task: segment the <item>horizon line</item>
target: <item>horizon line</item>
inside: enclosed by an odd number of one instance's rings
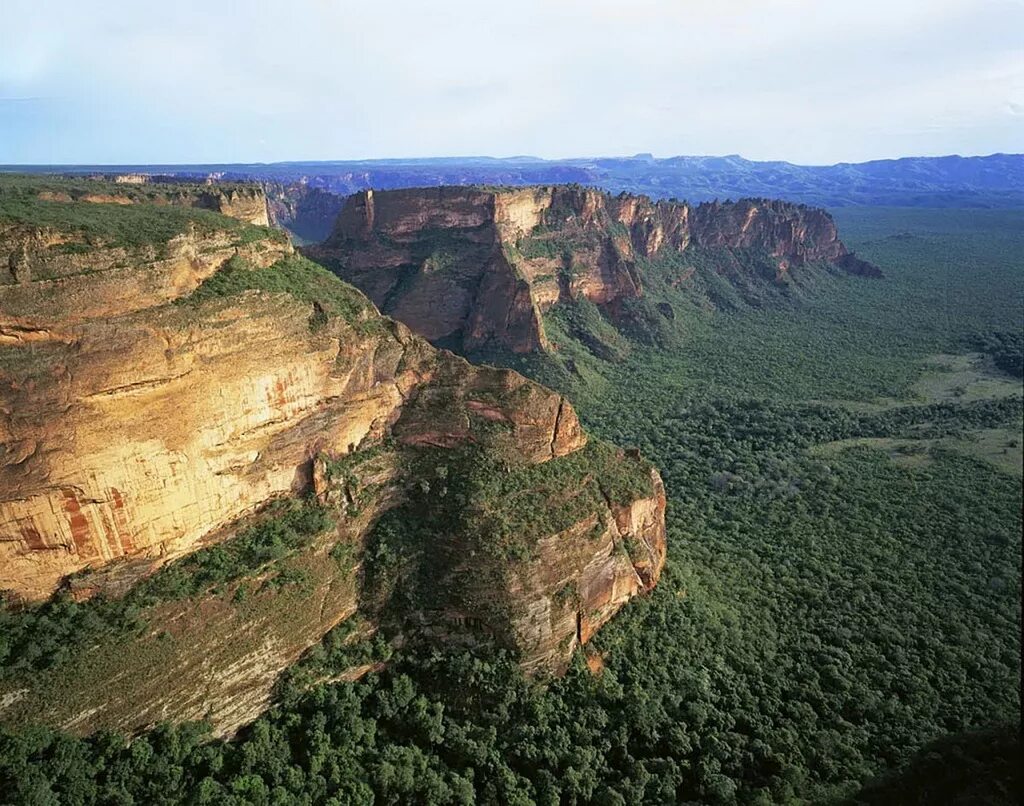
[[[882,162],[896,162],[904,160],[983,159],[998,157],[1024,157],[1024,152],[1000,152],[982,154],[905,155],[857,161],[842,160],[834,163],[802,163],[779,159],[750,159],[738,154],[678,154],[660,157],[645,151],[629,155],[603,155],[548,158],[524,154],[502,157],[483,155],[469,155],[418,157],[377,157],[342,159],[301,159],[297,160],[201,162],[54,162],[0,163],[0,172],[14,172],[8,169],[168,168],[249,166],[332,165],[379,163],[417,163],[446,161],[453,162],[477,160],[509,163],[520,162],[554,163],[587,162],[603,160],[644,161],[664,162],[682,159],[706,160],[713,159],[735,159],[751,163],[791,165],[795,167],[820,168],[863,165]]]

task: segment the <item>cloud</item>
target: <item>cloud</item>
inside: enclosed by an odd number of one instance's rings
[[[1024,4],[1011,0],[862,0],[858,3],[823,3],[816,0],[613,0],[526,0],[490,5],[473,0],[372,4],[350,0],[142,3],[119,0],[7,0],[0,38],[0,96],[46,99],[44,103],[0,106],[0,161],[240,161],[474,154],[557,156],[636,153],[741,153],[749,157],[822,162],[916,153],[1014,151],[1012,126],[1023,103],[1019,30],[1024,30]]]

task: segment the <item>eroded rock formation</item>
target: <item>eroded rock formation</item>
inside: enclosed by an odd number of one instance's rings
[[[153,619],[172,637],[162,644],[154,631],[119,649],[118,668],[139,679],[138,696],[105,682],[110,653],[102,647],[84,653],[75,669],[39,684],[69,695],[46,698],[31,686],[4,693],[6,713],[45,712],[71,729],[140,728],[156,720],[210,717],[227,733],[265,707],[276,675],[361,603],[359,561],[343,570],[325,559],[338,542],[349,542],[357,559],[378,517],[398,506],[451,504],[437,492],[437,477],[469,488],[481,479],[520,479],[516,494],[534,495],[529,469],[550,466],[565,485],[524,516],[533,536],[512,555],[464,548],[494,536],[494,507],[516,496],[479,497],[450,543],[446,519],[437,520],[428,540],[449,560],[437,577],[454,581],[443,607],[425,600],[417,606],[412,628],[469,638],[482,632],[519,651],[530,669],[562,669],[578,641],[584,641],[630,597],[654,586],[665,558],[664,495],[657,473],[638,459],[620,454],[593,461],[586,436],[568,400],[508,370],[478,367],[430,345],[402,324],[383,318],[361,294],[296,255],[278,232],[192,227],[152,244],[123,246],[65,227],[6,219],[0,227],[0,349],[0,590],[18,600],[42,600],[78,572],[89,572],[73,584],[77,595],[120,590],[159,566],[233,534],[239,522],[275,498],[313,491],[338,514],[338,526],[295,560],[310,584],[282,600],[267,592],[245,607],[217,595],[160,609]],[[283,286],[256,280],[290,270],[291,291],[257,290]],[[467,452],[486,461],[487,477],[455,460]],[[475,595],[497,604],[482,620],[467,603]],[[625,467],[634,480],[623,488],[603,479],[621,476]]]
[[[562,669],[574,649],[585,642],[633,596],[650,590],[656,585],[663,565],[666,548],[664,488],[657,473],[651,470],[651,495],[623,503],[607,500],[607,508],[588,515],[565,530],[538,540],[535,558],[527,564],[525,573],[509,574],[510,593],[527,604],[513,619],[520,645],[531,648],[524,662],[528,669]]]
[[[375,321],[371,329],[336,318],[314,332],[309,325],[314,310],[290,296],[253,292],[194,305],[165,304],[185,296],[236,254],[265,265],[290,248],[277,242],[233,246],[215,233],[200,240],[187,235],[168,243],[166,256],[101,249],[64,261],[53,256],[52,237],[35,233],[29,250],[23,238],[7,242],[21,267],[19,282],[0,287],[0,335],[6,348],[0,386],[0,441],[3,447],[0,483],[0,587],[34,599],[49,594],[67,573],[140,553],[165,558],[188,551],[202,536],[278,494],[299,491],[308,485],[311,457],[319,450],[343,454],[394,425],[401,441],[445,447],[471,437],[470,417],[500,419],[514,429],[516,447],[533,462],[575,450],[585,440],[569,403],[509,371],[475,369],[454,356],[435,352],[401,325],[383,320],[367,305],[365,315]],[[407,398],[423,384],[422,397],[442,396],[446,403],[423,416],[400,417]],[[509,411],[504,394],[523,389],[522,406]],[[445,385],[428,386],[442,367]],[[487,406],[477,400],[490,387]]]
[[[727,252],[725,264],[731,264],[733,252],[755,252],[771,262],[775,282],[784,282],[794,269],[808,264],[829,264],[858,275],[879,276],[878,270],[851,255],[839,239],[835,225],[826,211],[779,201],[759,200],[691,205],[624,194],[614,197],[595,189],[570,186],[488,189],[449,187],[358,193],[348,198],[329,239],[307,251],[366,292],[384,313],[392,315],[432,341],[469,353],[490,346],[522,354],[547,348],[541,313],[556,303],[583,298],[614,311],[624,301],[644,296],[644,272],[657,270],[654,261],[668,253],[685,253],[689,249]]]

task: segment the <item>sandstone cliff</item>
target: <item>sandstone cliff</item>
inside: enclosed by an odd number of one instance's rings
[[[739,286],[764,283],[763,272],[743,268],[735,257],[753,255],[771,270],[770,283],[785,284],[800,266],[827,264],[857,275],[880,276],[877,269],[854,257],[840,241],[832,218],[824,211],[778,201],[759,200],[691,205],[624,194],[614,197],[594,189],[569,185],[527,188],[484,189],[457,187],[358,193],[348,198],[327,241],[306,251],[366,292],[381,309],[433,341],[468,353],[493,347],[523,354],[548,347],[541,314],[555,304],[584,299],[603,307],[613,320],[628,301],[645,297],[645,283],[666,273],[659,260],[699,252],[710,255],[717,270]]]
[[[367,192],[350,197],[343,208],[331,237],[322,246],[310,247],[309,254],[328,263],[369,296],[382,311],[409,325],[413,330],[431,341],[469,351],[494,343],[520,353],[544,346],[543,331],[528,277],[521,275],[503,248],[496,220],[497,194],[462,188],[436,188],[413,191]]]
[[[393,430],[399,441],[365,462],[357,455],[339,466],[328,459],[318,460],[315,485],[321,500],[360,512],[383,496],[396,505],[366,536],[370,561],[366,575],[364,611],[448,641],[483,635],[519,650],[526,670],[562,672],[573,651],[634,596],[652,589],[658,580],[666,554],[665,493],[658,473],[641,459],[594,440],[581,445],[581,431],[566,402],[556,411],[518,376],[488,369],[489,376],[457,391],[469,405],[438,424],[437,410],[451,410],[451,368],[442,370],[442,390],[423,388]],[[412,467],[415,483],[397,487],[393,467]],[[514,447],[532,432],[538,435],[529,454]],[[478,435],[474,442],[466,442],[467,428]],[[517,401],[511,406],[499,404],[502,399]],[[382,554],[391,558],[381,567]]]
[[[267,200],[262,190],[252,186],[226,187],[211,185],[193,196],[192,206],[204,209],[208,209],[251,224],[266,226],[270,224]]]
[[[78,596],[117,592],[175,559],[228,539],[269,501],[314,490],[337,517],[337,524],[294,560],[308,584],[286,595],[260,589],[256,604],[239,605],[227,590],[156,608],[151,633],[85,648],[72,663],[0,692],[0,720],[47,715],[76,730],[141,727],[157,719],[213,718],[221,731],[230,731],[266,705],[277,674],[329,629],[359,608],[399,616],[403,628],[472,641],[484,634],[520,651],[529,669],[561,669],[574,648],[633,595],[654,586],[665,558],[664,495],[655,470],[587,439],[568,400],[508,370],[475,367],[381,316],[364,296],[298,255],[278,233],[203,215],[174,219],[175,227],[148,241],[122,235],[126,225],[164,214],[154,205],[40,200],[6,213],[0,197],[0,335],[0,589],[16,600],[39,600],[68,583]],[[412,507],[429,517],[417,543],[435,578],[450,580],[447,599],[394,597],[394,585],[364,586],[361,555],[383,515]],[[510,517],[529,540],[512,551],[501,549]],[[339,543],[349,545],[356,562],[341,569],[325,559]],[[438,479],[467,493],[459,502],[438,492]],[[534,502],[524,509],[498,510],[519,495]]]

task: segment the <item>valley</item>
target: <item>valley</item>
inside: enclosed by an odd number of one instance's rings
[[[605,235],[629,237],[609,219],[572,232],[592,271],[576,273],[544,303],[526,304],[533,341],[447,339],[455,330],[429,329],[442,311],[433,303],[390,306],[391,324],[360,294],[285,246],[278,233],[218,217],[215,240],[189,257],[187,273],[162,254],[146,253],[146,307],[111,312],[90,301],[98,282],[123,287],[122,253],[90,266],[32,259],[0,291],[10,340],[39,339],[2,353],[6,399],[52,401],[37,417],[10,418],[9,433],[54,448],[8,451],[6,485],[53,485],[60,455],[76,446],[47,434],[44,412],[95,396],[125,430],[124,395],[156,394],[138,382],[175,383],[172,372],[127,378],[103,344],[107,330],[161,328],[152,367],[188,359],[205,332],[225,334],[196,366],[225,366],[190,395],[193,414],[213,411],[224,377],[260,378],[271,370],[255,324],[309,363],[300,398],[270,396],[251,450],[232,452],[203,487],[263,474],[246,512],[203,507],[212,529],[170,563],[165,550],[126,597],[116,564],[78,576],[61,602],[2,611],[0,786],[14,801],[443,803],[880,803],[920,796],[937,778],[918,774],[935,747],[955,746],[944,766],[943,791],[998,804],[1014,802],[1012,759],[1019,750],[1021,487],[1021,380],[993,364],[991,335],[1019,333],[1024,291],[1024,216],[1018,211],[850,207],[831,210],[843,248],[880,270],[881,277],[838,270],[825,259],[793,260],[764,241],[715,249],[607,255]],[[431,230],[428,279],[461,263]],[[27,276],[51,284],[55,274],[74,304],[24,291]],[[166,436],[208,463],[224,439],[190,444],[169,424]],[[47,368],[66,365],[77,384],[92,360],[104,380],[80,391]],[[43,244],[35,233],[24,248],[76,253],[81,238]],[[76,566],[62,565],[30,585],[36,598]],[[474,220],[457,248],[490,246]],[[601,290],[631,290],[632,318]],[[400,253],[393,232],[361,255]],[[326,409],[333,422],[360,423],[324,442]],[[552,223],[537,221],[523,230],[550,241]],[[317,414],[290,421],[286,413],[301,400]],[[244,340],[257,367],[226,347]],[[332,265],[349,270],[352,238]],[[316,497],[296,496],[295,468]],[[135,691],[137,706],[126,706],[109,691]],[[538,602],[545,605],[547,633],[536,632]],[[515,246],[544,261],[545,246]],[[139,731],[132,740],[94,728]],[[415,332],[470,359],[434,349]],[[377,401],[381,382],[401,392]],[[697,282],[671,282],[690,267]],[[241,258],[216,257],[228,242]],[[793,276],[779,285],[780,257]],[[526,603],[526,622],[506,606]],[[289,435],[265,442],[266,427]]]
[[[1024,0],[861,2],[340,2],[154,3],[9,0],[3,4],[0,90],[0,806],[1019,806],[1024,803],[1021,694],[1024,575],[1024,78]]]

